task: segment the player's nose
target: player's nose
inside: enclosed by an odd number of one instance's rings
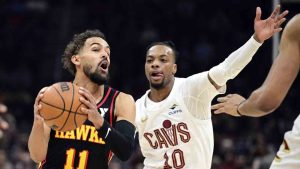
[[[151,65],[151,68],[158,68],[159,66],[159,62],[156,60],[154,60]]]
[[[105,52],[103,52],[102,54],[101,52],[100,58],[103,59],[108,59],[109,55]]]

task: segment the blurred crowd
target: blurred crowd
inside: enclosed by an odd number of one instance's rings
[[[272,1],[253,1],[225,0],[220,1],[198,0],[130,0],[126,1],[118,0],[89,0],[85,1],[75,0],[0,0],[0,42],[1,59],[0,67],[0,169],[32,169],[36,166],[29,157],[27,142],[33,119],[33,102],[38,91],[43,87],[58,81],[69,81],[73,79],[62,67],[60,60],[65,46],[74,33],[82,32],[86,29],[99,29],[106,34],[112,53],[111,57],[112,63],[110,70],[111,74],[109,84],[115,88],[133,95],[136,100],[147,90],[148,86],[144,73],[145,48],[153,41],[172,40],[176,45],[179,52],[178,69],[178,76],[183,77],[206,70],[222,61],[232,52],[249,39],[253,32],[253,22],[256,6],[262,6],[263,17],[268,16],[272,9]],[[281,107],[274,113],[268,116],[260,118],[236,118],[225,115],[213,115],[215,146],[212,169],[267,169],[282,141],[283,133],[291,128],[294,119],[299,113],[299,106],[300,86],[298,78]],[[237,92],[245,96],[260,85],[266,76],[272,62],[272,43],[270,39],[258,51],[253,60],[239,76],[228,83],[227,93]],[[143,158],[137,145],[136,152],[129,161],[122,163],[117,159],[113,159],[110,168],[115,169],[141,169]],[[290,10],[289,18],[293,16],[300,7],[300,3],[282,4],[283,8]]]

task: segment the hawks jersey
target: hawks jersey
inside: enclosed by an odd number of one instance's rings
[[[198,74],[185,78],[176,78],[171,92],[167,98],[160,102],[152,102],[148,97],[149,91],[136,102],[137,110],[136,122],[139,134],[139,139],[142,152],[145,158],[144,163],[146,169],[181,169],[179,168],[190,169],[200,168],[203,169],[210,169],[213,151],[213,129],[211,119],[211,112],[210,108],[212,99],[219,93],[209,81],[207,72]]]
[[[286,132],[284,136],[284,140],[271,165],[270,169],[296,169],[300,168],[300,116],[299,114],[297,118],[294,122],[294,125],[291,131]]]
[[[111,157],[111,153],[109,148],[106,144],[103,138],[101,138],[96,129],[93,125],[93,123],[87,120],[83,125],[71,131],[63,132],[51,130],[50,135],[48,146],[48,150],[46,158],[40,165],[39,169],[97,169],[108,169],[108,163]],[[116,119],[114,115],[115,100],[119,92],[112,88],[107,86],[105,86],[102,100],[97,104],[98,110],[107,122],[114,126]]]

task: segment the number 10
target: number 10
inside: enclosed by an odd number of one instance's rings
[[[185,165],[184,157],[183,153],[184,152],[179,149],[175,149],[172,154],[172,158],[173,166],[175,169],[182,169]],[[165,160],[164,169],[171,169],[172,167],[168,164],[168,160],[169,158],[166,152],[164,155]],[[179,161],[178,159],[179,157]]]

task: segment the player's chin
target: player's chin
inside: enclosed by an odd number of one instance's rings
[[[155,81],[156,82],[151,81],[150,84],[152,88],[159,89],[163,88],[163,82],[159,82]]]
[[[109,73],[107,72],[100,72],[99,75],[102,79],[108,79]]]
[[[109,78],[109,74],[107,73],[103,74],[105,73],[94,73],[96,74],[91,74],[90,77],[91,81],[94,81],[92,82],[99,84],[97,85],[102,85],[106,83],[107,82]]]

